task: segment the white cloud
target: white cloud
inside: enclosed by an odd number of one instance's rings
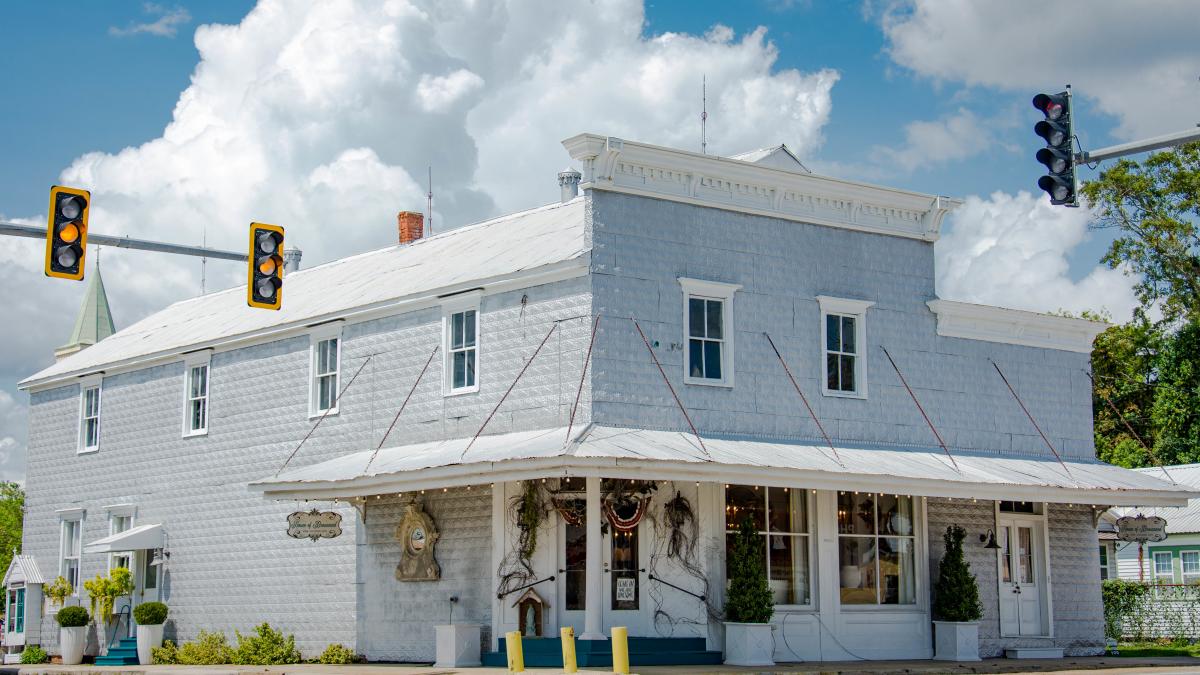
[[[1008,0],[1004,2],[948,2],[937,0],[894,0],[876,13],[888,41],[887,52],[896,64],[936,81],[1003,88],[1018,93],[1027,100],[1040,91],[1057,91],[1065,82],[1073,85],[1074,93],[1093,99],[1101,111],[1118,118],[1117,136],[1135,138],[1191,128],[1200,120],[1200,50],[1195,49],[1197,6],[1192,0],[1160,0],[1153,2],[1128,2],[1124,0],[1093,0],[1087,3],[1032,0]],[[1090,124],[1083,118],[1080,125],[1082,135]]]
[[[1086,208],[1074,209],[1052,206],[1044,195],[1036,197],[1023,191],[1015,195],[995,191],[988,199],[972,196],[952,214],[946,233],[935,245],[938,295],[948,299],[1044,312],[1063,309],[1076,313],[1086,310],[1107,310],[1116,321],[1127,321],[1137,303],[1132,288],[1133,280],[1122,271],[1097,267],[1079,281],[1070,279],[1067,255],[1088,237],[1087,225],[1092,216]]]
[[[27,408],[24,404],[18,403],[14,396],[0,389],[0,482],[23,480],[25,473],[25,454],[27,430]]]
[[[174,37],[177,33],[179,27],[190,22],[192,17],[186,9],[178,6],[170,9],[156,3],[147,3],[143,5],[143,13],[159,16],[155,21],[141,23],[131,22],[126,28],[109,27],[109,34],[118,37],[122,37],[140,34],[149,34],[164,37]]]
[[[426,167],[433,166],[435,222],[438,229],[558,199],[557,172],[570,161],[559,141],[585,130],[699,150],[700,76],[708,75],[710,151],[726,154],[782,142],[807,157],[820,145],[838,72],[777,69],[777,52],[762,28],[740,36],[719,25],[704,35],[670,33],[645,38],[643,8],[639,0],[598,3],[383,0],[379,2],[263,0],[237,25],[200,25],[194,34],[200,61],[160,137],[119,152],[83,154],[62,172],[59,183],[92,189],[92,231],[241,250],[251,220],[285,225],[288,244],[303,249],[305,266],[396,242],[395,212],[423,208]],[[12,323],[25,327],[0,356],[0,377],[19,379],[48,364],[69,331],[84,286],[42,277],[40,245],[30,240],[0,241],[0,301]],[[118,328],[199,289],[200,261],[138,252],[104,251],[103,270]],[[239,284],[243,271],[239,264],[210,261],[207,267],[209,291]]]
[[[905,126],[905,141],[899,148],[879,147],[874,148],[873,159],[876,163],[889,167],[895,167],[907,172],[949,162],[963,160],[985,152],[997,142],[993,129],[998,125],[995,120],[982,120],[970,110],[961,108],[955,113],[936,120],[911,122]]]

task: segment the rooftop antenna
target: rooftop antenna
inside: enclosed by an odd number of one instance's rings
[[[428,225],[428,235],[433,235],[432,207],[432,201],[433,197],[432,190],[432,173],[431,164],[428,167],[428,176],[427,207],[427,216],[426,220]]]
[[[706,73],[702,77],[702,103],[701,126],[701,140],[702,154],[706,154],[706,122],[707,118],[706,103]]]

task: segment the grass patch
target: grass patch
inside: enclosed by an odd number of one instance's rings
[[[1200,643],[1179,645],[1175,644],[1143,643],[1120,643],[1119,648],[1120,657],[1176,657],[1180,656],[1200,658]]]

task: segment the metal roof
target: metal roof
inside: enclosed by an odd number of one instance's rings
[[[0,586],[8,586],[10,582],[23,582],[28,585],[35,584],[45,584],[45,579],[33,556],[26,554],[18,554],[13,557],[9,567],[6,571]]]
[[[1167,534],[1200,533],[1200,499],[1190,499],[1186,507],[1146,507],[1121,509],[1121,515],[1138,512],[1148,515],[1156,515],[1164,518],[1167,522]],[[1171,478],[1181,485],[1193,488],[1200,488],[1200,464],[1166,466],[1165,468],[1153,467],[1134,469],[1140,473],[1160,478],[1164,478],[1164,468]]]
[[[603,475],[607,477],[696,480],[835,489],[846,489],[992,500],[1016,499],[1088,504],[1178,503],[1200,492],[1191,486],[1176,486],[1145,474],[1097,462],[1066,462],[1070,474],[1054,459],[957,453],[953,465],[940,449],[876,445],[838,446],[836,458],[829,447],[809,443],[703,435],[703,448],[693,435],[667,431],[590,426],[568,437],[565,428],[481,436],[467,452],[469,439],[436,441],[383,449],[372,459],[374,451],[366,451],[295,469],[252,483],[251,487],[278,498],[304,495],[353,496],[560,475]]]
[[[245,285],[178,302],[41,371],[19,383],[22,388],[46,384],[59,379],[95,372],[109,366],[176,354],[239,338],[309,325],[363,309],[379,308],[407,299],[456,290],[467,283],[472,287],[510,278],[519,273],[579,262],[588,253],[584,231],[584,200],[580,197],[568,202],[554,204],[447,231],[415,242],[345,258],[286,275],[282,307],[278,312],[247,307]]]

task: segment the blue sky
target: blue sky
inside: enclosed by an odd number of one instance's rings
[[[1078,133],[1087,148],[1188,128],[1200,121],[1200,53],[1192,47],[1199,19],[1192,0],[1080,0],[979,3],[944,0],[749,0],[745,2],[612,0],[568,3],[557,0],[241,0],[133,2],[6,2],[0,9],[0,218],[41,225],[50,184],[63,183],[93,190],[92,231],[239,249],[250,220],[284,223],[306,266],[393,243],[395,211],[423,208],[427,167],[434,167],[436,223],[457,225],[555,200],[557,171],[570,161],[558,141],[583,130],[698,151],[701,76],[709,77],[709,150],[723,155],[785,142],[817,173],[965,199],[947,221],[936,249],[938,294],[951,299],[1042,311],[1104,309],[1123,320],[1134,305],[1129,277],[1097,264],[1110,235],[1089,232],[1089,211],[1050,206],[1037,189],[1034,94],[1074,84]],[[0,359],[0,479],[23,476],[27,396],[14,383],[48,364],[72,324],[84,286],[42,276],[39,241],[0,239],[0,303],[8,312]],[[118,250],[103,252],[104,276],[118,329],[201,290],[201,265],[195,260]],[[208,291],[239,284],[240,267],[213,262],[204,269]]]

